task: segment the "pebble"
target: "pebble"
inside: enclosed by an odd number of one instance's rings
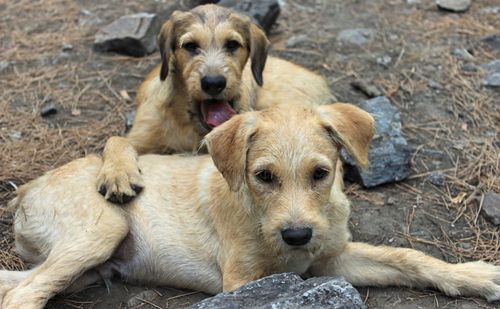
[[[381,57],[378,57],[376,61],[377,63],[387,67],[391,62],[392,61],[392,57],[388,55],[385,55]]]
[[[482,37],[482,42],[486,43],[489,46],[493,49],[498,50],[500,50],[500,34],[496,34],[494,35],[487,36],[483,38]]]
[[[500,87],[500,73],[493,73],[487,75],[483,78],[482,83],[484,86],[491,87]]]
[[[15,131],[8,134],[8,135],[11,140],[16,141],[20,140],[22,137],[22,133],[19,131]]]
[[[287,48],[292,48],[296,47],[301,44],[310,40],[307,35],[302,34],[300,35],[296,35],[292,36],[288,39],[287,40],[285,44]]]
[[[454,48],[451,53],[453,55],[462,60],[471,61],[475,60],[474,56],[466,49],[464,48]]]
[[[492,191],[488,191],[484,196],[481,212],[484,217],[491,222],[496,226],[500,226],[500,194],[496,193]]]
[[[369,43],[374,39],[375,34],[373,30],[364,28],[360,28],[358,29],[348,29],[340,31],[337,36],[337,40],[340,44],[355,45],[361,45]]]
[[[7,61],[0,61],[0,72],[2,72],[8,68],[9,66],[9,62]]]
[[[459,13],[465,12],[470,8],[471,4],[471,0],[436,0],[436,3],[439,9],[443,10],[448,11]]]
[[[432,184],[436,186],[440,187],[444,185],[444,175],[440,172],[433,171],[427,178],[427,180]]]
[[[40,114],[43,117],[47,117],[51,115],[57,114],[58,111],[57,108],[54,103],[50,102],[41,107]]]

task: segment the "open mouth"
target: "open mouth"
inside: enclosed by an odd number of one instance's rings
[[[237,113],[234,109],[234,99],[228,101],[212,99],[200,101],[199,109],[202,122],[205,127],[210,130],[218,126],[228,120]]]

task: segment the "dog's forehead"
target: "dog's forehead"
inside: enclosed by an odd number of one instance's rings
[[[295,161],[299,162],[310,156],[323,156],[330,153],[335,149],[327,132],[316,110],[310,107],[284,106],[276,108],[271,108],[261,113],[258,118],[256,124],[256,132],[251,149],[254,156],[263,156],[276,159],[282,161]]]
[[[246,17],[238,14],[229,9],[213,5],[206,5],[202,6],[199,6],[189,12],[191,13],[185,16],[184,18],[189,20],[183,32],[188,32],[199,33],[205,36],[212,36],[219,33],[228,34],[234,34],[238,33],[244,36],[248,30],[248,26],[251,21]]]

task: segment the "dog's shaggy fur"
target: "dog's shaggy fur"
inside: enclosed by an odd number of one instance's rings
[[[269,43],[263,31],[246,17],[235,13],[231,10],[214,5],[205,5],[196,8],[189,12],[174,12],[171,18],[163,26],[159,35],[162,63],[150,72],[138,90],[136,101],[138,106],[134,124],[127,137],[111,137],[104,150],[104,163],[97,179],[97,187],[107,200],[120,203],[127,202],[141,190],[143,183],[137,164],[137,154],[191,152],[197,149],[203,136],[215,126],[228,119],[232,114],[261,109],[278,104],[299,101],[322,104],[334,101],[326,82],[322,77],[290,62],[267,56]],[[226,81],[220,85],[213,80],[218,78]]]
[[[95,180],[103,161],[94,155],[71,162],[21,187],[12,203],[17,209],[14,224],[17,250],[26,259],[39,265],[29,271],[0,271],[0,301],[3,309],[27,309],[42,308],[48,299],[59,292],[76,290],[115,273],[128,281],[193,289],[210,293],[234,289],[249,281],[272,273],[293,271],[305,276],[341,275],[356,286],[379,286],[396,285],[438,289],[450,296],[463,295],[481,296],[491,301],[500,299],[500,267],[480,262],[449,264],[411,249],[379,247],[349,241],[348,227],[349,203],[342,191],[339,150],[342,146],[362,165],[366,165],[368,146],[373,134],[373,119],[369,114],[351,105],[338,103],[319,107],[295,104],[289,106],[279,105],[260,112],[251,112],[236,116],[213,130],[205,139],[210,156],[146,155],[138,158],[146,186],[144,192],[127,206],[119,207],[105,201],[95,190]]]

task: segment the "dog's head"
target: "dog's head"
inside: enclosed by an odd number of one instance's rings
[[[170,73],[173,77],[175,87],[183,87],[187,92],[190,101],[187,112],[197,117],[200,132],[204,134],[225,121],[238,112],[241,87],[242,72],[249,58],[251,59],[251,68],[254,78],[258,85],[263,85],[263,70],[265,65],[269,43],[263,31],[251,21],[248,17],[237,14],[231,10],[214,5],[202,5],[188,12],[175,11],[161,29],[158,40],[162,59],[160,74],[160,79],[165,80]]]
[[[231,190],[250,195],[252,209],[248,210],[256,216],[264,242],[271,248],[281,253],[303,251],[314,254],[328,240],[332,238],[339,220],[336,216],[335,194],[342,194],[339,188],[335,188],[334,183],[336,177],[343,177],[336,174],[340,148],[344,148],[355,158],[359,165],[366,166],[368,162],[368,148],[374,132],[373,119],[368,113],[352,105],[339,103],[318,107],[305,106],[297,104],[283,104],[258,112],[252,112],[236,116],[207,135],[205,142],[216,166],[226,180]]]

